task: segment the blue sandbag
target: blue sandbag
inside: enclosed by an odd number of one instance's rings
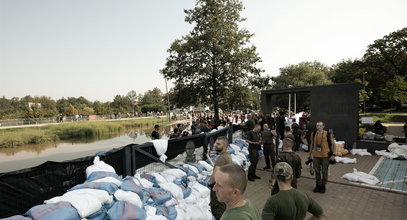
[[[177,168],[182,170],[183,171],[188,175],[186,176],[193,176],[197,178],[198,178],[198,175],[196,173],[189,169],[181,166],[178,166]]]
[[[142,220],[146,219],[146,214],[145,210],[141,208],[130,203],[121,201],[118,201],[114,203],[114,205],[108,210],[107,214],[109,219],[114,220],[119,219],[127,220],[125,219],[134,220]]]
[[[177,212],[174,206],[166,206],[162,205],[160,206],[156,206],[157,211],[156,212],[157,215],[162,215],[166,217],[170,220],[175,220],[177,216]]]
[[[102,208],[94,213],[87,217],[85,218],[88,220],[105,220],[107,217],[107,212],[106,208],[102,206]]]
[[[138,195],[143,202],[146,196],[147,198],[148,196],[147,194],[147,197],[145,191],[143,191],[143,187],[142,186],[138,186],[133,180],[133,177],[129,176],[128,176],[122,181],[122,185],[120,186],[120,190],[121,189],[125,191],[130,191],[135,193],[138,194]]]
[[[0,220],[33,220],[32,218],[23,216],[21,215],[15,215],[7,218],[3,218],[1,219]]]
[[[172,198],[172,197],[171,193],[161,188],[144,188],[143,191],[147,192],[148,196],[154,201],[147,201],[146,203],[149,205],[155,206],[164,204],[164,203]]]
[[[202,171],[207,171],[207,170],[204,165],[203,165],[199,163],[187,163],[197,168],[200,174]]]
[[[230,154],[235,154],[235,150],[233,148],[229,147],[227,149],[227,153]]]
[[[157,187],[159,186],[157,182],[156,177],[150,174],[141,174],[141,178],[147,179],[149,181],[153,183],[153,187]]]
[[[59,219],[80,220],[81,218],[76,209],[68,202],[57,202],[59,203],[46,204],[38,205],[33,207],[27,211],[26,215],[36,220],[52,220]]]
[[[210,176],[207,177],[203,180],[198,180],[199,183],[207,187],[209,187]]]
[[[121,179],[116,173],[103,171],[94,171],[96,172],[92,172],[87,179],[86,183],[87,182],[94,181],[94,180],[101,179],[105,177],[112,177],[120,181],[122,181]]]
[[[116,184],[108,182],[87,182],[85,183],[76,185],[69,190],[67,191],[71,191],[81,189],[97,189],[104,190],[110,194],[108,195],[111,195],[118,190],[118,186]]]
[[[188,188],[188,183],[183,181],[184,180],[174,180],[173,183],[177,185],[181,188],[183,193],[183,197],[184,199],[190,196],[190,195],[192,191],[192,190],[189,186]]]

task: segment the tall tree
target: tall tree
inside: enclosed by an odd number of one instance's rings
[[[378,40],[375,40],[373,44],[369,45],[367,50],[363,57],[367,70],[366,78],[369,83],[368,87],[373,93],[372,97],[378,102],[382,100],[387,100],[381,95],[384,95],[383,90],[385,89],[387,82],[394,81],[396,76],[403,76],[407,75],[407,27],[391,33]]]
[[[188,35],[174,41],[168,50],[169,54],[165,66],[160,72],[168,79],[175,79],[175,85],[182,84],[190,88],[194,88],[193,96],[200,99],[203,104],[212,105],[215,112],[215,119],[219,119],[219,104],[224,97],[227,91],[234,85],[249,85],[249,77],[259,77],[262,70],[255,65],[261,60],[256,51],[256,47],[250,43],[250,39],[253,35],[248,30],[240,28],[239,24],[245,20],[239,15],[243,8],[241,1],[237,0],[197,0],[195,8],[189,10],[185,10],[186,16],[185,21],[195,26]]]
[[[309,86],[324,85],[332,83],[328,76],[329,68],[325,65],[317,61],[312,62],[303,62],[298,64],[290,65],[286,67],[280,68],[280,75],[276,77],[272,78],[273,82],[272,86],[274,89],[287,88],[291,85],[294,87]]]
[[[384,100],[390,102],[391,106],[391,111],[392,109],[394,101],[395,102],[404,103],[402,102],[407,102],[407,84],[406,77],[404,76],[397,76],[399,75],[395,76],[394,80],[387,81],[385,86],[382,92],[382,96]]]

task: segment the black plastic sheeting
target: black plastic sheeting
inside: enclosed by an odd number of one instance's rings
[[[76,185],[83,183],[86,179],[86,168],[93,164],[94,157],[90,156],[73,160],[61,162],[56,162],[48,161],[38,166],[26,169],[0,174],[0,218],[2,218],[25,213],[30,208],[56,196],[61,196],[69,189]],[[134,175],[136,170],[158,160],[158,156],[152,143],[148,142],[141,145],[132,144],[119,148],[111,150],[99,156],[101,160],[115,168],[117,174],[123,176]],[[196,149],[202,146],[206,147],[219,136],[228,136],[231,140],[231,134],[240,127],[228,127],[212,133],[193,135],[169,140],[166,155],[169,161],[185,151],[186,144],[190,141],[194,142]],[[136,148],[141,150],[135,150]]]

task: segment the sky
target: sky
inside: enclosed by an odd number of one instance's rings
[[[112,101],[115,95],[125,95],[132,90],[143,93],[156,87],[165,93],[165,81],[159,70],[164,67],[168,49],[173,41],[187,35],[193,26],[184,21],[185,17],[184,9],[192,9],[195,5],[195,0],[151,0],[145,1],[125,0],[0,0],[0,97],[48,96],[54,99],[83,96],[91,101]],[[306,61],[319,61],[327,65],[333,65],[345,59],[361,58],[366,50],[368,45],[394,31],[407,27],[407,0],[243,0],[244,10],[241,15],[248,19],[240,25],[256,35],[251,39],[263,61],[257,65],[266,71],[264,75],[278,76],[280,68]],[[168,81],[168,88],[174,87],[172,83]]]

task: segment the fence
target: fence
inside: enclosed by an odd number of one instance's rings
[[[61,162],[54,162],[48,161],[38,166],[21,170],[5,173],[0,173],[0,218],[24,213],[30,208],[38,204],[42,204],[46,200],[63,194],[69,189],[78,184],[83,183],[86,179],[85,171],[87,167],[93,164],[94,157],[90,156],[73,160]],[[148,142],[141,145],[132,144],[103,153],[98,155],[101,160],[115,168],[116,173],[124,177],[129,175],[133,175],[137,172],[148,172],[152,170],[143,170],[141,169],[152,163],[158,162],[168,167],[174,167],[170,164],[161,162],[152,143]],[[191,146],[192,143],[195,148],[205,147],[207,151],[208,146],[213,146],[214,141],[219,136],[227,136],[231,141],[231,134],[236,130],[241,128],[231,126],[212,133],[193,135],[169,140],[166,154],[168,161],[185,152],[187,145]]]

